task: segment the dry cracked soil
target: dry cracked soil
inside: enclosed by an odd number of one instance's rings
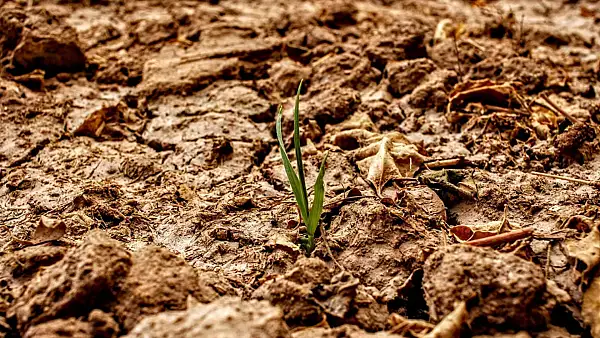
[[[0,1],[0,337],[419,337],[516,337],[600,337],[600,2],[596,0],[358,0],[220,0],[202,1],[38,0]],[[307,185],[311,188],[326,151],[325,203],[314,251],[308,256],[299,244],[304,231],[274,137],[277,106],[283,105],[283,131],[289,156],[294,159],[292,142],[294,97],[301,79],[300,130]]]

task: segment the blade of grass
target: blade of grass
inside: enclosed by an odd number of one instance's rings
[[[325,154],[320,167],[319,173],[314,185],[314,197],[313,204],[310,211],[308,220],[306,223],[308,235],[314,236],[320,217],[322,211],[324,198],[324,183],[323,179],[325,170],[325,164],[327,159],[328,153]]]
[[[281,105],[278,110],[278,114],[276,124],[276,132],[278,140],[280,152],[286,173],[288,179],[296,200],[301,213],[301,216],[305,222],[308,220],[308,203],[305,197],[305,190],[303,190],[300,181],[293,168],[287,154],[283,140],[281,127],[282,113],[283,108]]]
[[[301,146],[300,142],[299,121],[299,104],[301,91],[303,80],[301,80],[298,88],[296,97],[295,101],[294,112],[294,134],[293,136],[295,152],[296,157],[299,180],[302,186],[303,198],[305,204],[308,209],[308,197],[306,194],[306,186],[305,182],[304,169],[302,159]],[[305,223],[308,219],[304,219]]]

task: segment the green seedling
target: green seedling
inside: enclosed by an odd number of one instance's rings
[[[302,244],[307,253],[311,253],[315,247],[315,242],[314,237],[320,218],[322,212],[324,196],[324,185],[323,178],[325,170],[325,164],[327,157],[327,153],[324,155],[316,181],[314,185],[314,197],[312,206],[309,210],[308,196],[305,181],[304,169],[302,159],[302,155],[300,143],[299,120],[299,104],[302,82],[301,80],[296,96],[294,110],[294,132],[293,139],[297,164],[298,175],[294,170],[287,154],[283,140],[281,123],[283,107],[279,106],[278,114],[276,124],[276,131],[279,144],[279,149],[288,179],[294,195],[300,214],[301,219],[305,224],[307,232],[306,237],[302,239]]]

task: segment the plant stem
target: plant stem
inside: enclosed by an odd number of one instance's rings
[[[308,234],[307,239],[306,250],[308,254],[312,253],[312,252],[315,248],[315,244],[314,235]]]

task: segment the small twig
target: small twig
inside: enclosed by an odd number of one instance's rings
[[[548,96],[544,93],[539,96],[546,101],[554,110],[562,115],[574,124],[579,122],[578,120],[565,111],[563,110],[550,100]]]
[[[550,178],[559,179],[582,184],[591,185],[595,187],[600,188],[600,182],[580,179],[557,175],[543,173],[537,172],[531,172],[531,174],[544,177]]]
[[[332,253],[331,249],[330,249],[323,224],[324,223],[320,223],[321,236],[322,236],[326,249],[329,255],[337,267],[340,268],[341,271],[344,272],[346,271],[344,267],[339,263]]]
[[[51,143],[51,139],[46,138],[39,141],[37,142],[34,147],[29,150],[25,155],[9,164],[10,169],[11,168],[16,167],[28,162],[33,158],[38,155],[39,152],[44,149],[47,145]]]
[[[513,90],[515,97],[521,106],[523,106],[527,111],[530,115],[534,113],[533,112],[530,106],[522,96],[516,92],[517,91],[513,89]]]
[[[488,111],[500,112],[507,113],[516,113],[520,115],[527,116],[531,115],[527,112],[523,111],[519,109],[515,109],[502,107],[491,105],[485,105],[482,107]]]
[[[550,241],[548,244],[546,258],[547,260],[545,266],[545,278],[548,278],[548,274],[550,265],[550,260],[552,243]]]
[[[516,50],[518,51],[519,49],[522,45],[523,32],[524,18],[524,14],[522,14],[521,17],[519,33],[519,37],[517,41],[517,46]]]
[[[457,40],[456,34],[454,34],[453,39],[455,52],[457,60],[458,71],[461,78],[463,78],[464,75],[462,69],[461,62],[462,62],[460,57]]]
[[[482,247],[485,246],[495,246],[501,244],[513,242],[517,240],[526,238],[532,236],[535,230],[531,227],[527,228],[519,229],[515,230],[505,233],[495,235],[488,237],[467,242],[465,244]]]
[[[469,164],[469,161],[462,157],[456,157],[458,158],[445,159],[435,160],[428,162],[424,163],[425,167],[429,169],[443,168],[461,165],[464,164]]]
[[[87,176],[86,178],[89,179],[92,177],[97,169],[103,161],[101,158],[94,167]]]

